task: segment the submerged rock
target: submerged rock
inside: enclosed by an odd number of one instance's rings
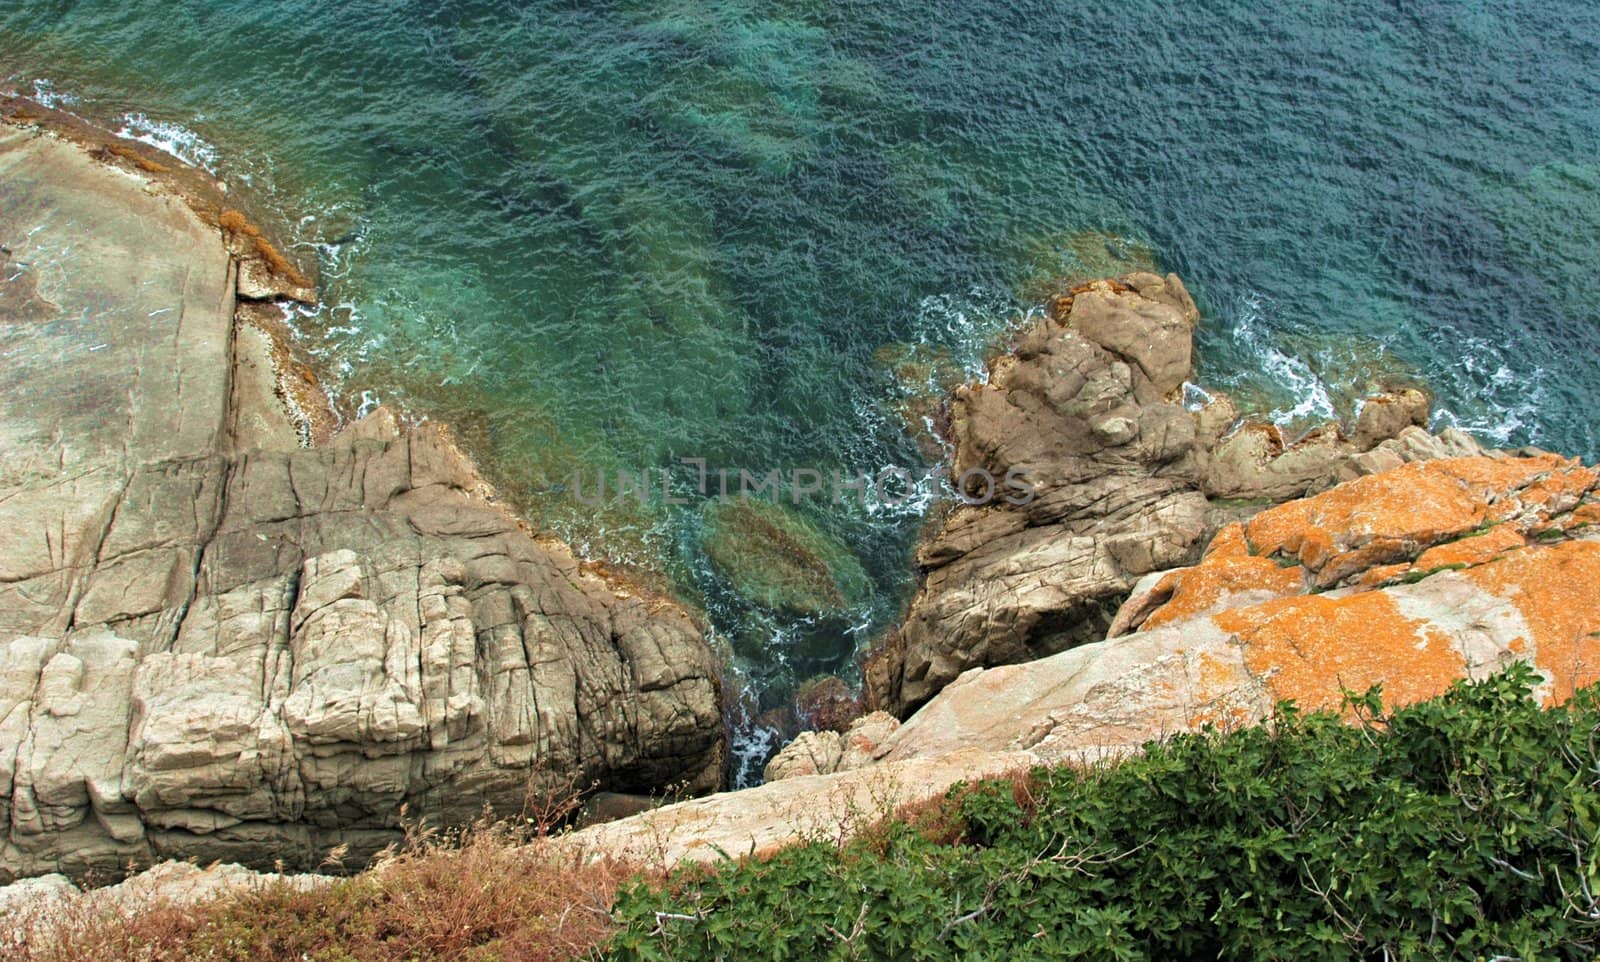
[[[789,507],[751,497],[714,503],[706,510],[706,531],[702,545],[707,555],[743,598],[761,606],[804,616],[839,615],[863,603],[870,595],[870,582],[863,568],[850,550]]]
[[[273,389],[267,343],[234,328],[236,269],[219,236],[178,197],[47,135],[0,126],[0,231],[18,259],[50,267],[49,322],[0,320],[0,532],[0,876],[109,871],[166,857],[314,866],[335,845],[349,844],[351,866],[399,836],[400,809],[440,822],[467,822],[489,807],[513,815],[536,795],[573,785],[639,793],[675,783],[702,792],[720,783],[723,749],[716,663],[697,625],[682,607],[582,566],[561,544],[532,536],[502,508],[446,430],[428,425],[406,434],[381,410],[316,448],[302,448]],[[4,310],[39,299],[0,297]]]

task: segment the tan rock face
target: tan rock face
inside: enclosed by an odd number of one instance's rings
[[[899,720],[885,712],[877,711],[858,719],[843,733],[825,730],[804,732],[786,746],[767,764],[764,775],[768,782],[799,776],[847,771],[866,766],[876,760],[884,743],[900,726]]]
[[[587,828],[561,838],[558,843],[597,858],[623,858],[654,865],[760,856],[806,840],[841,842],[893,814],[898,807],[940,796],[958,781],[974,781],[1030,767],[1037,759],[1028,752],[994,752],[976,748],[829,774],[802,774],[754,787],[663,807],[646,813]]]
[[[1238,414],[1225,397],[1191,413],[1179,403],[1178,392],[1190,374],[1193,326],[1200,316],[1178,277],[1144,273],[1085,285],[1055,300],[1052,315],[1023,334],[1011,352],[992,365],[988,383],[958,388],[950,402],[947,436],[954,448],[954,478],[979,467],[998,479],[1019,471],[1038,495],[1029,502],[956,507],[918,551],[925,578],[902,626],[887,638],[867,669],[870,704],[904,717],[969,668],[1028,661],[1105,637],[1122,602],[1146,575],[1192,562],[1206,536],[1229,515],[1249,515],[1232,501],[1270,502],[1294,498],[1385,467],[1480,449],[1467,438],[1437,439],[1414,425],[1426,420],[1427,398],[1413,390],[1368,399],[1352,441],[1334,424],[1291,444],[1271,425],[1234,426]],[[1252,581],[1245,562],[1232,578]]]
[[[636,793],[675,783],[706,791],[720,782],[723,740],[714,660],[698,628],[683,609],[587,571],[561,546],[535,540],[483,494],[488,488],[444,431],[427,426],[405,434],[381,411],[315,450],[294,447],[292,434],[267,429],[271,386],[233,337],[234,271],[220,238],[179,200],[49,137],[0,126],[0,238],[25,268],[29,297],[0,297],[0,304],[54,305],[49,323],[0,314],[0,632],[0,875],[107,870],[164,857],[315,865],[334,844],[350,843],[352,863],[395,838],[399,808],[451,822],[475,818],[486,804],[515,815],[528,795],[573,784]]]
[[[1143,275],[1088,286],[1057,302],[1055,315],[1024,334],[1013,353],[995,364],[989,383],[959,388],[951,402],[949,429],[955,448],[955,475],[980,467],[996,478],[1020,471],[1038,492],[1030,503],[957,508],[918,553],[927,575],[904,623],[867,671],[872,704],[900,715],[918,706],[968,667],[1026,660],[1102,637],[1116,606],[1140,575],[1188,561],[1205,529],[1205,506],[1193,458],[1196,424],[1188,412],[1169,399],[1188,373],[1192,325],[1198,314],[1178,278]]]

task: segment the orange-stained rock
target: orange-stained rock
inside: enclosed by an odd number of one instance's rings
[[[1524,544],[1529,535],[1546,535],[1600,520],[1600,506],[1582,501],[1596,489],[1597,471],[1556,455],[1542,454],[1525,457],[1490,456],[1450,458],[1409,464],[1342,484],[1321,494],[1265,510],[1247,522],[1223,527],[1197,566],[1168,573],[1150,590],[1138,592],[1113,623],[1123,629],[1141,623],[1150,629],[1239,605],[1225,603],[1226,596],[1251,588],[1278,594],[1297,593],[1284,574],[1271,572],[1264,559],[1299,562],[1306,585],[1321,589],[1344,585],[1370,591],[1407,573],[1479,565]],[[1488,523],[1495,526],[1485,534],[1473,534]]]
[[[1251,554],[1249,542],[1245,534],[1245,526],[1241,523],[1236,522],[1227,525],[1217,532],[1203,554],[1207,558],[1243,557]]]
[[[1406,704],[1438,695],[1465,674],[1466,660],[1449,636],[1426,623],[1403,616],[1392,598],[1382,592],[1367,592],[1346,597],[1304,596],[1279,600],[1253,607],[1222,612],[1213,621],[1237,638],[1250,671],[1265,684],[1275,700],[1292,700],[1307,710],[1338,707],[1344,690],[1362,691],[1381,683],[1388,704]]]
[[[1571,528],[1600,523],[1600,502],[1589,502],[1578,506],[1571,514],[1566,527]]]
[[[1404,575],[1413,569],[1407,562],[1388,565],[1382,565],[1369,569],[1361,574],[1355,581],[1354,587],[1361,590],[1376,588]]]
[[[1569,698],[1575,686],[1600,683],[1600,540],[1525,541],[1525,532],[1549,520],[1549,510],[1591,490],[1592,473],[1557,458],[1475,459],[1436,470],[1401,469],[1304,502],[1271,511],[1262,527],[1281,545],[1326,545],[1325,566],[1405,545],[1405,561],[1360,569],[1355,585],[1315,594],[1298,567],[1283,568],[1261,552],[1266,539],[1245,545],[1242,528],[1225,528],[1199,566],[1147,576],[1125,607],[1148,617],[1141,630],[1030,662],[966,671],[868,751],[840,752],[835,773],[783,779],[753,790],[720,795],[592,829],[573,837],[598,854],[643,854],[671,861],[756,852],[835,831],[847,834],[865,822],[855,813],[929,795],[958,778],[1034,764],[1088,764],[1138,751],[1148,741],[1211,725],[1225,729],[1260,722],[1285,698],[1306,709],[1338,709],[1344,693],[1382,685],[1384,702],[1391,709],[1435,696],[1461,678],[1483,678],[1514,662],[1530,662],[1547,678],[1538,694],[1547,705]],[[1513,522],[1424,550],[1419,532],[1471,531],[1490,510]],[[1398,499],[1405,490],[1437,496],[1407,517]],[[1570,529],[1595,512],[1569,503],[1555,518]],[[1367,540],[1353,541],[1333,520],[1341,517]],[[1293,530],[1289,517],[1299,517],[1308,530]]]
[[[1170,593],[1169,600],[1146,619],[1140,630],[1148,630],[1205,613],[1212,613],[1241,604],[1259,602],[1269,598],[1300,594],[1306,587],[1304,569],[1298,566],[1283,567],[1270,558],[1246,556],[1240,557],[1210,556],[1199,566],[1174,572],[1166,576],[1157,587],[1157,593]]]
[[[1441,466],[1449,461],[1411,463],[1384,473],[1356,479],[1321,494],[1264,511],[1247,524],[1246,533],[1255,553],[1264,555],[1280,552],[1296,556],[1310,569],[1321,570],[1343,552],[1375,544],[1385,545],[1391,551],[1401,551],[1409,544],[1428,546],[1481,525],[1487,512],[1486,498]]]
[[[1436,546],[1422,553],[1413,565],[1417,571],[1427,572],[1450,567],[1467,567],[1485,563],[1506,552],[1526,545],[1526,537],[1513,526],[1502,524],[1491,529],[1487,533]]]
[[[1493,563],[1463,573],[1485,591],[1507,598],[1520,612],[1532,635],[1533,661],[1551,683],[1546,702],[1563,702],[1577,688],[1600,682],[1600,544],[1580,541],[1513,552]]]

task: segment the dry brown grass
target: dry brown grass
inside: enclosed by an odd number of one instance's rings
[[[636,867],[615,861],[583,864],[570,854],[556,852],[546,839],[530,839],[504,826],[481,824],[457,836],[414,835],[406,852],[388,855],[375,869],[307,892],[277,881],[254,890],[191,906],[153,904],[128,917],[109,909],[85,911],[81,905],[29,920],[0,920],[0,957],[17,962],[454,962],[551,962],[592,957],[613,930],[610,911],[618,889],[639,875]]]

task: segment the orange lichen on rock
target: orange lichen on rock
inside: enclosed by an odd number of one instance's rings
[[[1197,663],[1199,705],[1189,712],[1187,723],[1190,728],[1198,728],[1209,724],[1225,730],[1259,721],[1259,710],[1239,696],[1250,689],[1249,679],[1236,661],[1222,659],[1209,652],[1200,652]]]
[[[1478,497],[1486,500],[1501,497],[1506,493],[1529,487],[1544,480],[1541,476],[1548,474],[1571,474],[1573,485],[1585,482],[1587,487],[1593,487],[1595,471],[1583,467],[1578,460],[1546,453],[1537,455],[1509,458],[1467,457],[1434,460],[1417,465],[1432,472],[1452,477],[1471,490]],[[1565,482],[1558,482],[1556,486],[1564,486]]]
[[[1256,554],[1280,553],[1296,558],[1314,574],[1316,584],[1327,587],[1371,567],[1407,560],[1419,551],[1465,534],[1487,522],[1512,521],[1530,527],[1557,513],[1569,511],[1596,485],[1596,471],[1574,460],[1545,454],[1514,458],[1469,457],[1417,462],[1348,482],[1316,496],[1266,510],[1248,522],[1244,533]]]
[[[1468,567],[1486,563],[1508,551],[1526,546],[1525,536],[1512,525],[1502,524],[1492,528],[1486,533],[1439,545],[1424,552],[1413,565],[1414,570],[1426,572],[1455,567]]]
[[[1205,559],[1231,557],[1245,557],[1251,554],[1249,542],[1245,534],[1244,524],[1236,522],[1227,525],[1219,530],[1205,550],[1204,555]]]
[[[1284,596],[1301,594],[1305,589],[1304,570],[1299,567],[1281,567],[1271,559],[1246,555],[1241,557],[1225,555],[1207,555],[1199,566],[1172,572],[1157,585],[1156,593],[1170,593],[1169,600],[1147,618],[1139,630],[1149,630],[1223,608],[1230,596],[1251,593],[1251,602],[1261,602],[1267,596]]]
[[[1582,503],[1595,487],[1600,472],[1559,456],[1541,454],[1525,457],[1470,457],[1417,462],[1348,482],[1320,494],[1265,510],[1247,522],[1228,524],[1217,533],[1198,565],[1168,573],[1139,599],[1143,611],[1125,610],[1126,623],[1147,631],[1223,610],[1234,595],[1233,607],[1257,604],[1267,598],[1343,586],[1359,591],[1375,590],[1403,578],[1415,579],[1437,571],[1481,566],[1527,545],[1531,537],[1554,535],[1600,521],[1600,503]]]
[[[1382,542],[1398,548],[1406,543],[1428,545],[1480,526],[1486,514],[1485,499],[1452,474],[1434,467],[1445,461],[1410,463],[1397,469],[1356,479],[1317,495],[1264,511],[1247,523],[1246,532],[1254,551],[1263,555],[1280,551],[1299,556],[1308,567],[1319,569],[1344,550]]]
[[[1578,527],[1600,523],[1600,502],[1590,502],[1578,505],[1563,521],[1562,529],[1569,530]]]
[[[1436,696],[1466,674],[1467,663],[1452,639],[1426,624],[1404,617],[1393,599],[1383,592],[1365,592],[1346,597],[1298,596],[1225,612],[1214,617],[1215,624],[1239,639],[1247,668],[1266,685],[1275,700],[1292,699],[1303,709],[1335,708],[1340,704],[1343,688],[1360,692],[1382,683],[1386,705],[1399,706]]]
[[[1412,570],[1412,565],[1405,563],[1382,565],[1369,569],[1361,574],[1354,583],[1355,588],[1364,590],[1376,588],[1405,575]]]
[[[1547,703],[1558,703],[1570,698],[1575,689],[1600,682],[1600,544],[1578,541],[1511,553],[1491,564],[1471,569],[1464,574],[1486,591],[1502,597],[1518,609],[1531,632],[1535,664],[1551,680]]]
[[[1521,490],[1519,497],[1525,506],[1543,508],[1548,512],[1563,512],[1571,510],[1596,484],[1596,471],[1575,462],[1531,483]]]

